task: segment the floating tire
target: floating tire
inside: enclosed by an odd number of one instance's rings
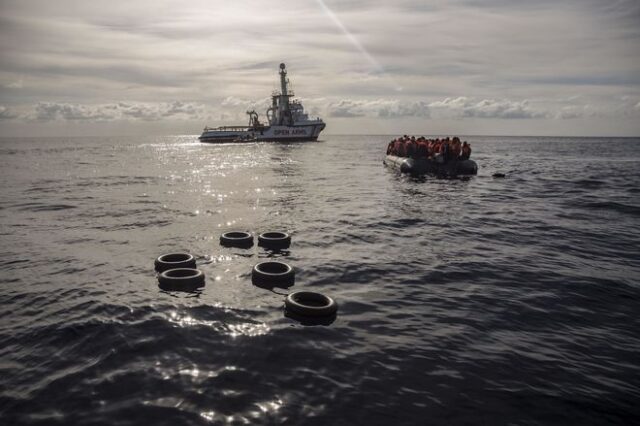
[[[291,237],[288,233],[280,232],[266,232],[259,235],[258,240],[258,244],[263,247],[267,248],[276,249],[285,249],[289,247],[291,243]]]
[[[336,314],[338,306],[336,302],[330,297],[319,293],[304,291],[300,291],[289,294],[286,298],[285,305],[286,309],[297,315],[303,316],[324,317],[328,317]]]
[[[255,265],[252,271],[252,283],[257,286],[269,288],[276,287],[287,288],[294,284],[295,280],[295,273],[292,267],[286,263],[275,261],[265,261]]]
[[[189,268],[196,269],[196,262],[194,256],[190,254],[186,253],[170,253],[159,256],[154,263],[156,272],[163,272],[170,269],[183,268]]]
[[[203,271],[193,268],[177,268],[175,269],[170,269],[163,272],[158,276],[159,285],[163,290],[182,291],[192,291],[205,285],[205,277]]]
[[[242,231],[234,231],[223,233],[220,237],[220,244],[224,246],[230,247],[234,247],[247,248],[252,246],[254,242],[254,237],[250,233]]]

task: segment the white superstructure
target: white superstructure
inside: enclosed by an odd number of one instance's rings
[[[261,123],[255,111],[247,111],[249,122],[249,126],[222,126],[215,128],[206,127],[199,139],[203,142],[229,142],[255,140],[260,141],[315,141],[326,125],[321,118],[310,119],[300,102],[293,99],[294,94],[288,87],[289,82],[285,65],[283,62],[280,66],[280,92],[272,93],[272,105],[267,109],[266,113],[268,124]]]

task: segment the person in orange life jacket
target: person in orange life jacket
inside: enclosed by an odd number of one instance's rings
[[[440,153],[441,146],[440,142],[438,138],[436,138],[433,142],[432,146],[433,148],[433,155],[434,157],[438,154]]]
[[[419,143],[424,143],[425,145],[428,141],[426,137],[422,136],[418,139]]]
[[[397,156],[400,148],[400,144],[401,144],[400,138],[394,140],[393,145],[392,151],[392,155]]]
[[[435,148],[435,144],[434,140],[430,139],[427,142],[427,158],[432,158],[435,152],[434,150]]]
[[[417,150],[416,140],[414,135],[406,144],[406,156],[410,158],[415,158]]]
[[[461,151],[461,145],[460,140],[458,137],[454,137],[452,141],[451,148],[451,154],[452,158],[456,160],[460,157]]]
[[[443,159],[445,163],[449,161],[450,153],[450,149],[449,142],[448,138],[443,141],[441,150],[443,157]]]
[[[406,155],[406,143],[403,138],[402,140],[399,141],[397,154],[396,155],[401,157],[405,157]]]
[[[387,155],[391,155],[392,153],[394,141],[393,139],[392,141],[390,141],[387,147],[386,154]]]
[[[418,143],[417,156],[420,158],[427,158],[428,156],[428,152],[427,143],[423,136],[419,138]]]
[[[394,151],[393,149],[394,154],[392,155],[398,156],[401,148],[402,142],[402,137],[399,137],[395,140],[394,145]]]
[[[465,140],[461,148],[461,160],[466,160],[470,158],[471,153],[471,149],[470,144],[468,144]]]

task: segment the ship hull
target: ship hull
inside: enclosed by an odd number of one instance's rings
[[[241,130],[231,131],[217,129],[213,129],[203,132],[199,138],[200,142],[211,143],[244,142],[251,141],[288,142],[316,141],[326,125],[322,122],[309,124],[290,126],[269,126],[252,128],[251,126]]]

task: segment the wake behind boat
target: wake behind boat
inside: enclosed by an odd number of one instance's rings
[[[249,118],[249,126],[222,126],[215,128],[206,127],[199,138],[200,142],[214,143],[252,141],[315,141],[326,125],[321,118],[310,119],[300,102],[293,99],[294,93],[288,87],[289,82],[285,65],[281,62],[279,71],[280,77],[281,92],[272,93],[272,105],[266,112],[268,124],[262,124],[256,111],[247,111]]]

